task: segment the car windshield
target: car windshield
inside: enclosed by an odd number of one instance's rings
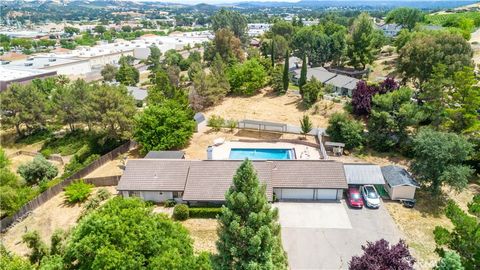
[[[353,193],[352,195],[351,193],[351,198],[356,200],[359,199],[360,199],[360,194],[358,193]]]
[[[368,198],[375,199],[379,198],[378,197],[376,193],[374,192],[369,192],[368,194]]]

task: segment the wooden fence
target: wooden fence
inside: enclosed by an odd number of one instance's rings
[[[127,152],[136,146],[136,142],[129,141],[97,159],[82,169],[56,185],[49,188],[27,203],[13,215],[0,220],[0,232],[6,231],[11,225],[27,216],[32,211],[53,197],[59,194],[63,189],[74,181],[83,178],[106,163],[113,160],[122,154]],[[104,186],[110,183],[117,183],[119,178],[115,181],[114,177],[101,177],[97,178],[91,178],[86,181],[95,185],[98,183],[98,186]]]
[[[22,150],[18,151],[9,155],[8,157],[10,158],[15,157],[21,155],[31,156],[34,157],[42,153],[37,152],[34,152],[30,151],[29,151]],[[46,159],[51,160],[57,162],[58,162],[63,165],[64,163],[64,161],[62,157],[58,155],[52,155]]]

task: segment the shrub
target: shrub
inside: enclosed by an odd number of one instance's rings
[[[208,120],[207,126],[211,127],[214,131],[220,131],[221,129],[224,125],[225,124],[225,120],[221,117],[216,115],[212,115]]]
[[[96,193],[96,197],[97,197],[102,201],[107,199],[111,197],[112,194],[105,188],[100,188]]]
[[[55,177],[58,173],[58,169],[41,155],[37,155],[33,160],[33,161],[20,165],[17,171],[19,175],[20,175],[24,178],[26,182],[30,184],[34,184],[38,183],[42,181],[46,181],[50,180]]]
[[[233,132],[236,127],[237,129],[237,121],[233,120],[229,120],[226,122],[226,126],[230,129],[230,132]]]
[[[168,199],[170,200],[166,200],[164,204],[165,207],[174,207],[176,205],[176,201],[172,199]]]
[[[173,218],[176,220],[185,220],[189,218],[189,209],[187,205],[183,204],[179,204],[174,207],[173,216]]]
[[[222,209],[223,208],[217,207],[194,207],[189,209],[189,217],[192,218],[215,218],[221,213]]]
[[[329,124],[326,131],[329,136],[333,141],[345,143],[345,149],[351,149],[362,146],[364,140],[363,135],[363,127],[361,123],[355,120],[350,118],[347,114],[338,113],[334,113],[329,120]]]
[[[319,98],[323,97],[323,87],[321,82],[312,77],[312,79],[307,82],[302,88],[302,96],[304,103],[308,108],[312,106],[315,102],[316,103]]]
[[[71,204],[84,201],[88,198],[92,191],[93,185],[85,183],[82,179],[71,184],[65,188],[65,195],[68,203],[72,203]]]

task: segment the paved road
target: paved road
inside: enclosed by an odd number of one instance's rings
[[[361,254],[361,246],[368,241],[374,241],[383,238],[392,243],[397,243],[401,235],[386,209],[382,208],[375,210],[365,209],[357,210],[348,208],[343,201],[339,203],[283,203],[274,204],[279,208],[280,220],[282,227],[282,240],[284,248],[287,252],[290,268],[296,270],[327,269],[348,269],[348,262],[352,256]],[[295,222],[290,221],[295,218]]]

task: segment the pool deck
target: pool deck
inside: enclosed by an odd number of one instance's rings
[[[228,160],[230,155],[231,148],[246,148],[269,149],[293,149],[294,151],[295,159],[308,160],[316,160],[321,159],[321,155],[318,149],[308,146],[297,144],[282,142],[243,142],[227,141],[222,144],[217,146],[213,146],[212,155],[213,160]]]

